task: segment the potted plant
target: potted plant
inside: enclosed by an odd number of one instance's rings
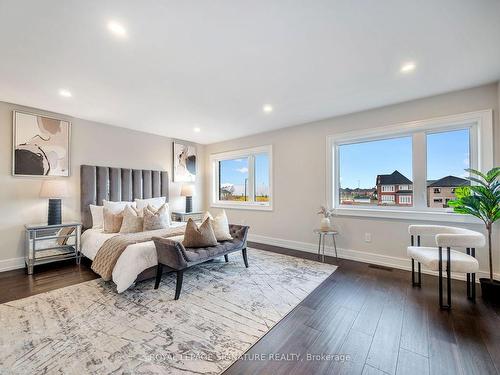
[[[323,231],[327,231],[331,230],[331,224],[330,219],[334,214],[334,210],[332,209],[328,209],[324,206],[321,206],[319,211],[317,213],[323,216],[320,223],[320,229]]]
[[[460,187],[455,190],[456,199],[449,202],[449,206],[451,206],[455,212],[475,216],[484,222],[488,235],[489,265],[489,278],[480,278],[482,294],[483,298],[496,302],[500,302],[500,281],[493,280],[492,239],[492,233],[493,225],[500,217],[500,182],[498,181],[500,174],[500,167],[495,167],[485,174],[473,169],[465,169],[472,175],[466,178],[475,185]]]

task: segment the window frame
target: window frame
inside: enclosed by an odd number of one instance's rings
[[[327,204],[332,207],[337,215],[368,217],[378,217],[396,219],[415,219],[446,222],[479,223],[478,219],[465,215],[456,214],[449,209],[427,207],[427,147],[426,136],[430,134],[470,128],[470,167],[485,171],[493,167],[493,110],[477,111],[416,121],[408,122],[327,136]],[[340,176],[339,153],[339,146],[348,144],[402,137],[412,136],[412,173],[413,191],[412,206],[401,207],[393,206],[377,206],[355,207],[340,204],[339,184]]]
[[[241,209],[273,211],[273,158],[272,145],[267,145],[226,152],[216,153],[210,155],[210,163],[212,180],[211,182],[210,207],[230,209]],[[248,158],[248,193],[249,201],[225,201],[219,199],[219,161],[238,159],[239,158]],[[259,202],[255,201],[255,156],[263,153],[267,153],[269,162],[269,202]]]

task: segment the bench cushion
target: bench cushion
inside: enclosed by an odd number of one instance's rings
[[[439,267],[439,249],[434,247],[421,247],[411,246],[407,248],[407,255],[412,258],[421,263],[427,268],[434,271],[438,271]],[[462,252],[454,250],[451,250],[451,272],[474,273],[479,270],[479,263],[475,258]],[[443,270],[446,270],[447,254],[446,248],[442,249]]]
[[[224,241],[220,242],[215,246],[206,247],[198,248],[186,248],[185,251],[186,257],[188,262],[201,262],[233,250],[239,249],[243,249],[243,242],[237,239],[229,241]]]

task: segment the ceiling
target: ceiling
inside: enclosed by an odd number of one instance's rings
[[[113,1],[91,0],[0,0],[0,100],[36,107],[81,118],[202,143],[210,143],[238,137],[495,81],[500,78],[500,1],[477,0],[403,1],[261,0],[177,1],[129,0]],[[107,29],[110,21],[116,21],[126,29],[126,37],[115,36]],[[416,70],[405,74],[399,70],[406,62],[415,62]],[[70,90],[71,98],[59,96],[60,89]],[[262,111],[267,103],[275,109],[270,113]]]

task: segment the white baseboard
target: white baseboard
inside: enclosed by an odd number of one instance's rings
[[[14,258],[2,260],[0,260],[0,272],[23,268],[25,267],[25,261],[24,257],[20,257],[18,258]]]
[[[348,249],[337,248],[338,257],[351,260],[404,270],[411,271],[411,261],[407,258],[395,257],[381,254]],[[253,234],[248,234],[248,241],[280,247],[317,254],[318,250],[318,244],[309,243],[282,239]],[[325,246],[325,255],[331,256],[335,256],[335,252],[333,246]],[[452,272],[452,279],[465,280],[467,275],[459,273],[456,274]],[[422,273],[438,276],[438,272],[422,268]],[[489,277],[488,273],[480,270],[477,274],[477,283],[480,277]],[[500,274],[493,274],[496,279],[500,279]]]

